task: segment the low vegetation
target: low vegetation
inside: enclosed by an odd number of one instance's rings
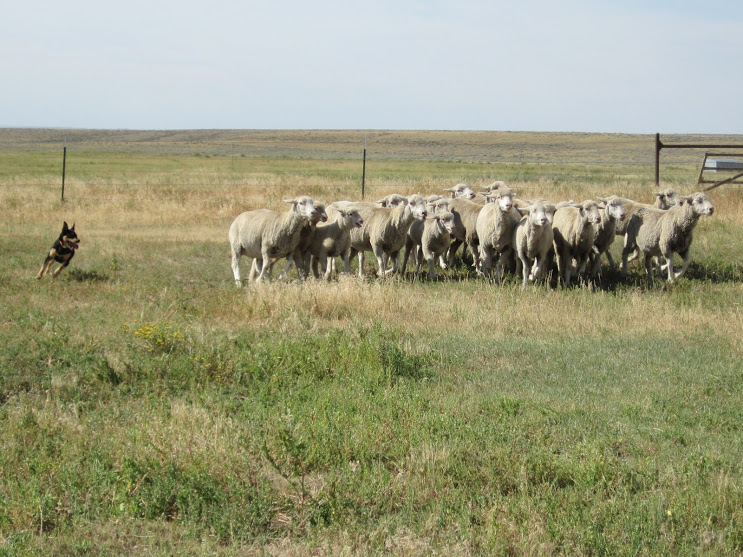
[[[521,284],[521,277],[509,274],[502,286],[478,277],[464,265],[441,271],[436,281],[411,276],[377,281],[370,261],[365,279],[233,285],[227,237],[230,222],[244,209],[282,207],[282,199],[304,194],[325,202],[360,198],[360,132],[113,132],[0,130],[0,224],[2,228],[0,365],[0,555],[308,555],[523,555],[739,555],[743,550],[742,367],[743,195],[736,185],[710,191],[716,212],[695,229],[692,266],[675,285],[646,281],[641,264],[632,264],[627,280],[605,267],[599,281],[565,289]],[[522,198],[583,199],[616,194],[652,203],[652,139],[648,136],[439,132],[370,132],[366,198],[374,200],[390,193],[437,193],[461,181],[475,188],[501,178]],[[63,221],[75,222],[81,246],[71,265],[56,279],[33,280]],[[700,161],[686,155],[663,167],[663,186],[692,193]],[[61,139],[69,132],[65,202],[60,201]]]

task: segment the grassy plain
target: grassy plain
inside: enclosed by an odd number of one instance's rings
[[[568,289],[522,288],[516,277],[494,286],[460,267],[443,273],[442,281],[406,279],[347,279],[327,284],[289,282],[233,287],[226,236],[231,219],[246,208],[282,208],[282,199],[304,193],[325,201],[360,198],[362,137],[368,137],[367,196],[437,192],[462,180],[476,187],[503,178],[524,198],[578,199],[614,193],[644,201],[653,199],[652,136],[468,132],[0,130],[0,220],[3,254],[0,264],[0,555],[202,554],[207,555],[494,555],[739,555],[743,549],[742,341],[743,195],[735,185],[712,191],[715,215],[699,223],[692,248],[694,261],[686,277],[673,286],[645,281],[637,266],[625,281],[608,269],[599,284]],[[56,281],[32,279],[64,220],[75,222],[82,240],[79,254]],[[679,151],[663,157],[662,185],[694,192],[701,155]],[[65,202],[60,202],[61,150],[66,137],[68,149]],[[673,137],[666,141],[741,142],[739,137]]]

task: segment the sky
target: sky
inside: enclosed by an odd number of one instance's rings
[[[367,0],[264,0],[203,0],[102,2],[98,0],[0,0],[0,127],[39,127],[116,129],[407,129],[640,133],[743,133],[743,3],[739,0],[507,0]]]

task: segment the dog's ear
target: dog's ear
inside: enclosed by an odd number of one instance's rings
[[[72,228],[71,226],[70,231],[74,232],[75,230],[75,223],[73,223]]]
[[[69,229],[68,225],[66,221],[63,221],[63,230],[62,228],[63,233],[68,231]]]

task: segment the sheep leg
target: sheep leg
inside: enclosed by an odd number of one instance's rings
[[[681,278],[684,275],[688,268],[690,264],[691,260],[691,255],[690,250],[687,249],[686,252],[680,254],[683,258],[683,262],[681,270],[674,274],[675,279]],[[671,267],[673,264],[671,261]]]
[[[462,245],[463,241],[458,239],[454,239],[451,244],[448,251],[448,263],[450,267],[453,267],[456,253],[460,245]]]
[[[416,246],[415,249],[414,254],[416,265],[416,274],[418,274],[422,265],[423,258],[424,258],[423,254],[423,250],[422,246]]]
[[[649,254],[645,254],[644,259],[644,265],[646,273],[648,279],[652,279],[652,272],[653,274],[652,265],[652,258]]]
[[[605,252],[608,262],[609,265],[611,269],[616,269],[616,265],[614,260],[611,254],[610,250],[605,251]]]
[[[378,269],[377,276],[380,278],[384,278],[386,274],[385,270],[386,262],[385,258],[385,254],[381,245],[373,245],[373,252],[377,260],[378,265]]]
[[[313,256],[311,262],[311,269],[314,277],[317,279],[320,277],[318,270],[319,264],[319,259]],[[327,263],[326,258],[322,258],[323,263],[321,267],[324,276],[326,269]]]
[[[427,261],[428,267],[428,273],[429,279],[434,280],[436,279],[435,265],[434,264],[435,258],[435,254],[428,250],[423,250],[423,257]],[[421,259],[419,256],[418,263],[416,273],[419,272],[421,264]]]
[[[480,269],[483,275],[487,277],[489,276],[492,265],[493,254],[491,249],[487,247],[481,248],[482,250],[480,254],[480,262],[481,266]]]
[[[401,272],[404,276],[407,266],[407,264],[411,251],[415,248],[412,240],[409,237],[406,241],[405,249],[403,257],[403,260],[401,268]]]
[[[560,250],[557,254],[557,263],[558,277],[562,279],[564,284],[569,284],[569,274],[567,262],[567,254]]]
[[[534,281],[541,277],[543,266],[544,257],[539,256],[534,259],[529,277],[533,281]]]
[[[262,255],[262,267],[260,273],[256,278],[256,282],[261,282],[265,277],[270,276],[270,267],[271,263],[270,258],[268,253],[264,252]],[[258,259],[254,260],[254,264],[256,264],[257,260]]]
[[[263,262],[262,258],[254,258],[252,262],[251,267],[248,278],[250,282],[251,281],[255,280],[256,276],[258,272],[258,265],[262,266],[262,262]]]
[[[591,265],[591,277],[596,278],[601,272],[601,266],[600,262],[602,253],[594,246],[593,250],[589,257],[589,261]]]
[[[291,256],[288,256],[286,264],[284,270],[278,275],[278,280],[283,280],[287,278],[293,262]],[[273,266],[276,262],[272,262],[269,267],[272,271]],[[297,263],[297,268],[299,271],[299,266]]]
[[[400,255],[400,251],[402,250],[399,250],[390,255],[390,256],[392,260],[392,268],[391,272],[394,274],[398,273],[400,269],[400,263],[399,265]]]
[[[479,269],[481,264],[479,256],[479,244],[472,242],[468,242],[467,246],[470,250],[472,254],[473,260],[473,267],[475,270]]]
[[[531,271],[529,261],[527,257],[519,256],[517,260],[517,269],[520,265],[522,272],[522,286],[527,286],[528,281],[531,277]]]
[[[504,266],[504,264],[508,261],[512,251],[513,250],[507,249],[499,254],[498,259],[496,266],[496,281],[500,283]]]
[[[358,272],[359,278],[363,278],[364,276],[365,251],[359,251],[358,254],[359,261],[359,265]],[[353,254],[355,250],[352,250],[352,256],[353,258]]]
[[[241,256],[239,252],[232,251],[231,265],[233,272],[235,282],[238,287],[242,285],[239,261]],[[42,274],[40,271],[38,278],[41,278]],[[42,266],[42,271],[44,270]]]

